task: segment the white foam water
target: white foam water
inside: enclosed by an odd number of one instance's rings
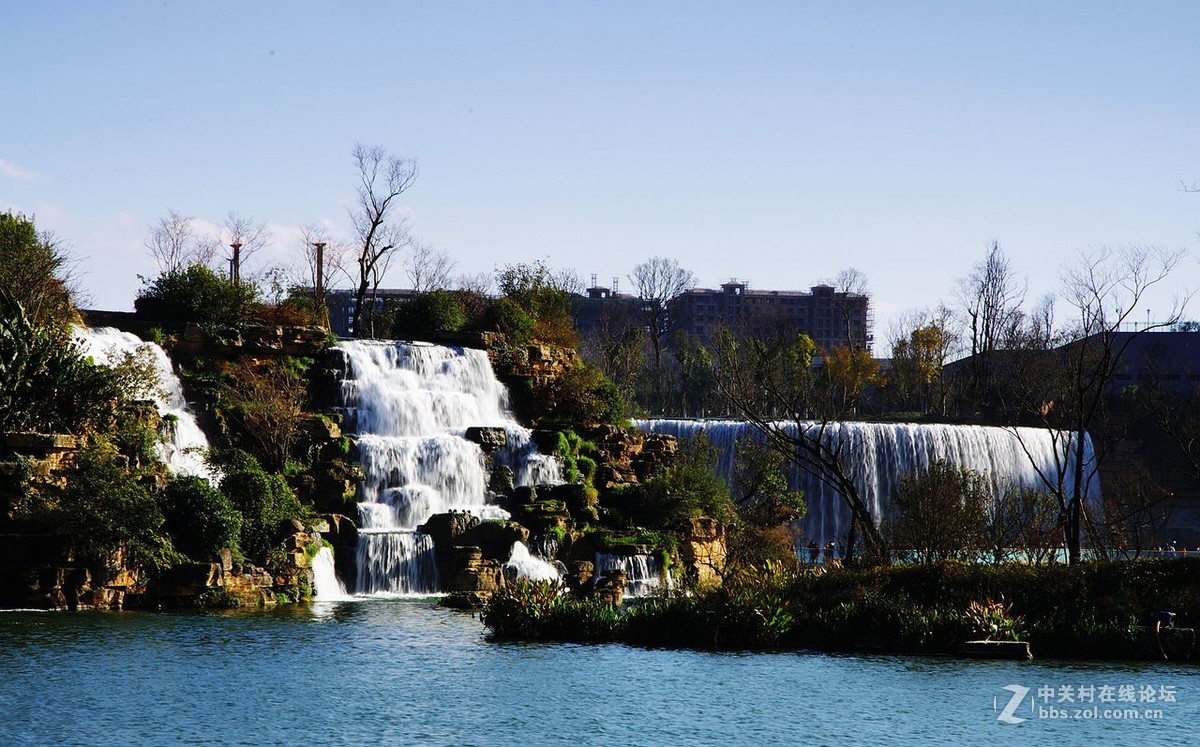
[[[311,566],[313,571],[314,587],[314,600],[319,602],[342,601],[351,598],[345,586],[337,576],[335,568],[335,560],[333,552],[328,546],[322,546],[313,557]]]
[[[495,377],[485,352],[419,343],[362,340],[339,343],[346,370],[341,393],[365,477],[358,496],[361,527],[357,555],[357,593],[418,594],[435,592],[439,589],[432,541],[416,529],[432,515],[457,510],[485,518],[506,518],[504,511],[489,503],[484,455],[479,445],[464,438],[467,427],[478,426],[503,428],[508,442],[491,456],[495,462],[511,467],[516,485],[561,482],[561,468],[556,459],[538,453],[530,438],[530,430],[519,425],[508,410],[508,392]]]
[[[626,574],[625,596],[634,597],[646,596],[663,587],[665,581],[667,589],[671,586],[670,572],[664,572],[657,556],[650,554],[621,555],[609,553],[597,552],[594,557],[595,569],[595,576],[597,580],[606,572],[622,568]]]
[[[97,365],[116,366],[128,356],[145,356],[151,363],[158,379],[153,400],[165,426],[157,450],[159,456],[173,474],[194,475],[212,481],[212,475],[205,460],[209,443],[184,397],[182,383],[175,373],[169,356],[160,345],[142,340],[134,334],[109,327],[86,328],[76,326],[73,335],[84,354],[90,356]]]
[[[1038,428],[1007,428],[964,425],[843,422],[827,424],[823,437],[829,445],[844,444],[848,456],[843,463],[875,519],[880,519],[891,505],[891,497],[903,475],[923,469],[938,460],[981,473],[989,480],[994,491],[1010,486],[1043,490],[1049,483],[1061,482],[1070,491],[1074,461],[1073,439],[1064,434]],[[791,464],[787,476],[790,489],[803,491],[808,510],[802,522],[805,538],[820,543],[845,541],[851,516],[843,498],[825,483]],[[635,426],[644,431],[672,435],[684,441],[702,432],[717,450],[719,471],[732,483],[736,445],[739,438],[760,438],[755,426],[745,421],[719,420],[656,419],[635,421]],[[1100,488],[1090,438],[1085,434],[1085,494],[1091,502],[1099,502]],[[782,426],[794,435],[803,426],[815,437],[821,427],[816,423],[787,423]]]

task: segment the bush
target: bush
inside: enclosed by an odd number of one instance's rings
[[[205,265],[195,264],[186,268],[164,273],[143,288],[135,300],[135,310],[138,316],[150,320],[182,324],[190,322],[219,325],[235,325],[248,321],[258,299],[258,288],[250,283],[235,284],[228,279],[218,275]]]
[[[620,389],[608,379],[598,367],[581,361],[566,371],[554,382],[549,398],[554,404],[554,408],[547,417],[547,421],[567,425],[620,424],[626,416],[626,403]]]
[[[118,374],[111,369],[96,365],[84,357],[78,347],[63,331],[35,325],[15,298],[0,288],[0,430],[80,433],[88,429],[107,426],[115,415],[115,406],[124,395]]]
[[[221,548],[237,549],[240,530],[243,524],[242,517],[226,496],[204,479],[196,476],[178,476],[171,481],[163,492],[161,500],[167,528],[177,549],[195,561],[206,562],[215,560]]]
[[[264,472],[258,462],[248,455],[243,453],[225,457],[226,463],[237,468],[226,472],[221,482],[221,489],[242,515],[240,546],[246,557],[261,561],[277,546],[277,534],[280,523],[290,519],[302,517],[305,513],[303,508],[283,478]]]
[[[634,507],[640,515],[633,517],[641,523],[653,527],[674,527],[684,524],[693,517],[706,516],[725,522],[733,518],[734,510],[727,483],[717,472],[717,452],[702,434],[681,444],[674,456],[657,470],[646,483],[642,504]]]
[[[462,306],[456,294],[446,291],[437,290],[423,293],[396,305],[392,313],[392,336],[402,339],[423,339],[434,332],[457,332],[462,330],[467,320]]]
[[[72,297],[68,272],[71,260],[52,234],[38,232],[33,221],[20,214],[7,211],[0,213],[0,286],[13,296],[25,308],[34,326],[64,329],[78,317]]]

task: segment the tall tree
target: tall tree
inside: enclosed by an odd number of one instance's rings
[[[435,249],[425,242],[414,239],[411,243],[412,249],[405,264],[405,270],[414,291],[421,293],[436,290],[446,290],[451,282],[451,276],[456,264],[445,252]]]
[[[739,336],[726,328],[720,332],[718,351],[718,387],[733,412],[753,425],[769,446],[785,459],[829,488],[842,498],[852,515],[851,528],[845,542],[847,558],[854,553],[858,537],[862,538],[867,555],[875,560],[887,561],[888,552],[873,515],[859,490],[857,481],[862,465],[856,457],[861,445],[838,426],[851,415],[842,408],[842,401],[813,366],[818,349],[811,338],[804,334],[794,335],[788,339]]]
[[[968,332],[970,345],[970,389],[975,400],[991,398],[995,352],[1005,346],[1015,326],[1019,325],[1025,294],[1025,284],[1017,278],[998,242],[993,241],[984,259],[975,265],[966,277],[958,279],[956,293]]]
[[[38,232],[32,219],[20,214],[5,212],[0,214],[0,288],[8,292],[23,308],[25,313],[34,325],[64,326],[74,320],[76,314],[74,298],[76,291],[72,260],[62,243],[50,232]]]
[[[182,215],[170,209],[167,215],[149,227],[149,232],[145,241],[145,246],[157,263],[161,274],[166,275],[176,273],[189,266],[198,264],[209,265],[219,250],[219,239],[196,229],[196,217]]]
[[[379,285],[393,255],[409,243],[407,218],[400,210],[399,197],[415,183],[418,173],[416,161],[391,155],[381,146],[366,146],[359,144],[351,151],[359,182],[356,191],[356,204],[349,210],[357,246],[358,281],[352,325],[355,336],[374,335],[375,299]],[[368,291],[371,295],[369,310],[367,302]],[[368,322],[364,331],[364,318]]]
[[[1149,322],[1131,331],[1122,331],[1152,289],[1167,281],[1185,253],[1133,245],[1120,250],[1105,248],[1084,253],[1062,273],[1063,298],[1076,315],[1064,345],[1041,355],[1030,355],[1020,367],[1022,387],[1015,393],[1028,416],[1050,429],[1056,441],[1054,474],[1041,474],[1044,483],[1057,499],[1070,563],[1082,560],[1082,541],[1090,521],[1086,499],[1109,447],[1087,436],[1108,418],[1113,382],[1128,349],[1138,337],[1158,329],[1171,329],[1180,319],[1191,293],[1177,296],[1171,308],[1156,322]]]
[[[643,326],[651,345],[654,369],[651,375],[653,383],[652,406],[660,409],[663,405],[661,381],[662,377],[662,356],[665,345],[672,331],[673,323],[671,304],[672,300],[695,285],[695,278],[692,272],[684,268],[675,260],[662,257],[654,257],[636,266],[629,277],[640,301],[639,310]]]

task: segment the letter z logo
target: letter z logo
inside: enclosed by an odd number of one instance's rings
[[[998,716],[996,720],[1009,724],[1017,724],[1023,722],[1025,718],[1014,716],[1014,713],[1021,704],[1031,688],[1018,685],[1009,685],[1001,688],[1012,693],[1012,695],[1010,699]],[[995,711],[998,707],[998,699],[994,698],[993,706]]]

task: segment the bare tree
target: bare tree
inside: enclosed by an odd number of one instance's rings
[[[670,301],[695,285],[695,278],[692,272],[680,266],[676,260],[659,257],[653,257],[636,266],[629,278],[641,303],[641,317],[652,347],[655,368],[660,370],[664,345],[671,331]]]
[[[1184,256],[1183,252],[1135,246],[1119,250],[1105,248],[1084,254],[1062,274],[1064,297],[1077,316],[1065,344],[1040,356],[1045,365],[1037,366],[1032,358],[1020,366],[1026,384],[1017,394],[1026,412],[1049,429],[1055,442],[1053,471],[1039,475],[1057,500],[1070,563],[1080,563],[1082,539],[1090,521],[1086,500],[1110,445],[1092,440],[1088,435],[1107,419],[1111,385],[1131,344],[1141,335],[1160,329],[1169,329],[1179,321],[1191,293],[1177,296],[1171,309],[1160,320],[1131,331],[1121,331],[1151,289],[1165,282]]]
[[[418,174],[416,161],[391,155],[381,146],[365,146],[358,144],[351,153],[358,176],[357,201],[349,213],[357,242],[358,283],[352,324],[355,335],[362,336],[364,315],[368,291],[372,294],[366,333],[373,336],[375,294],[394,253],[409,242],[407,217],[401,214],[398,198],[414,184]]]
[[[974,399],[990,398],[995,352],[1004,346],[1006,333],[1014,329],[1021,316],[1020,310],[1025,298],[1025,282],[1017,280],[1008,260],[997,242],[993,240],[985,258],[974,266],[968,276],[958,279],[956,293],[962,310],[970,344],[970,388]]]
[[[496,289],[495,274],[486,272],[460,274],[454,282],[455,289],[484,296],[493,296]]]
[[[145,246],[158,264],[160,272],[164,274],[177,272],[185,267],[195,264],[208,265],[217,253],[219,240],[214,237],[201,234],[196,230],[194,217],[182,215],[172,210],[167,215],[149,227],[149,233],[145,241]]]
[[[868,324],[869,316],[869,292],[866,274],[852,266],[841,271],[831,283],[835,290],[835,306],[845,327],[846,345],[853,350],[870,350],[871,332]],[[858,298],[867,298],[867,306],[855,302]],[[861,312],[862,318],[857,317]]]
[[[433,248],[425,242],[414,239],[411,243],[411,251],[405,264],[406,273],[414,290],[419,293],[437,290],[443,290],[449,287],[455,263],[445,252]]]
[[[229,264],[231,279],[235,282],[240,281],[242,264],[270,242],[271,235],[265,223],[255,223],[252,217],[242,215],[234,211],[230,211],[223,222],[220,233],[226,260]]]

